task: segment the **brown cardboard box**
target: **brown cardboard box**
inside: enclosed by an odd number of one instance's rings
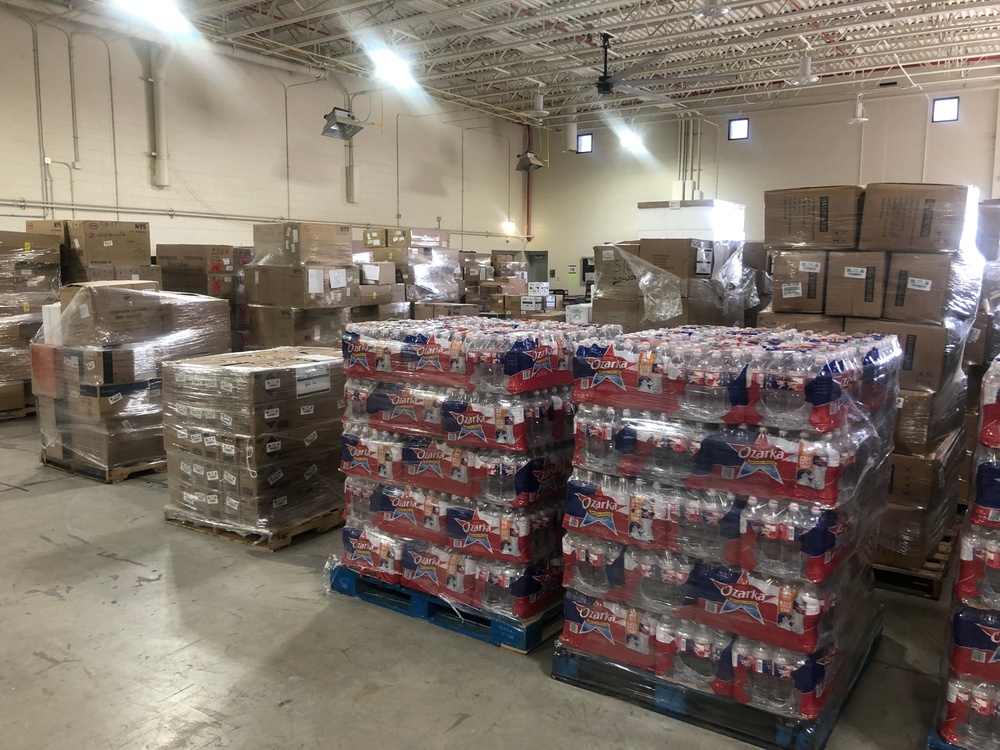
[[[974,412],[965,412],[963,420],[963,430],[965,437],[965,446],[967,451],[974,452],[978,447],[979,414]]]
[[[389,247],[387,248],[375,248],[353,253],[353,259],[356,264],[370,263],[391,262],[396,264],[397,266],[406,264],[408,259],[408,252],[407,248]]]
[[[748,241],[743,243],[743,263],[744,267],[770,273],[770,258],[768,250],[763,242],[755,241]]]
[[[991,315],[981,306],[974,320],[966,342],[963,357],[963,364],[969,366],[988,364],[986,360],[987,356],[987,345],[990,329]]]
[[[359,301],[352,306],[381,305],[405,301],[405,286],[401,284],[385,284],[381,285],[363,285],[360,289]]]
[[[929,498],[925,507],[916,507],[890,502],[882,515],[873,560],[877,564],[898,569],[918,571],[923,568],[929,556],[941,541],[953,521],[956,512],[957,496],[961,490],[957,481],[950,491],[937,493],[933,498]]]
[[[830,252],[828,256],[828,266],[825,313],[832,316],[880,318],[882,315],[885,293],[887,266],[887,259],[885,253],[865,252]]]
[[[439,248],[448,247],[450,242],[450,233],[446,231],[438,229],[414,228],[409,230],[409,246],[427,248],[425,247]]]
[[[0,384],[0,412],[15,411],[20,411],[26,406],[25,391],[25,387],[23,382],[16,383],[4,383]]]
[[[148,222],[89,221],[73,221],[67,222],[69,265],[85,266],[98,263],[115,264],[138,264],[149,265],[151,261],[151,248]]]
[[[79,348],[67,347],[63,349],[63,374],[70,387],[126,384],[157,379],[160,374],[160,358],[162,354],[151,344],[140,343],[119,348]]]
[[[434,303],[434,317],[463,316],[477,316],[479,313],[478,305],[466,304],[440,303]]]
[[[421,320],[436,318],[435,307],[433,303],[414,303],[413,308],[413,318],[416,320]]]
[[[773,263],[773,290],[772,307],[775,312],[792,312],[823,313],[824,302],[827,266],[827,253],[823,251],[809,251],[787,250],[775,253]]]
[[[741,242],[716,242],[694,239],[641,239],[639,243],[639,257],[649,263],[683,279],[710,277],[740,250]]]
[[[118,265],[114,266],[114,275],[116,280],[135,281],[154,281],[162,288],[162,268],[158,266],[148,265],[131,264],[129,265]]]
[[[31,252],[33,256],[32,265],[53,265],[58,266],[60,262],[60,239],[53,234],[37,232],[28,233],[22,232],[0,231],[0,254],[6,255]]]
[[[961,272],[953,263],[952,254],[902,253],[891,253],[889,257],[888,285],[883,316],[888,319],[927,323],[941,323],[952,310],[956,295],[961,294],[962,285],[956,276]],[[963,307],[972,307],[970,299]]]
[[[32,391],[36,396],[57,399],[65,398],[65,381],[63,375],[63,348],[52,344],[32,343],[30,349],[32,380]]]
[[[103,385],[80,386],[69,390],[67,408],[70,416],[98,420],[118,416],[129,417],[138,415],[160,413],[161,406],[162,381],[157,379],[139,382]]]
[[[309,266],[252,265],[245,269],[244,280],[247,304],[264,305],[288,308],[337,308],[354,306],[361,302],[358,290],[358,268],[352,264],[344,267],[319,265]]]
[[[28,320],[21,320],[15,319],[0,320],[0,348],[27,348],[40,326],[41,322]]]
[[[636,274],[627,260],[625,253],[637,256],[640,244],[636,243],[620,243],[613,245],[598,246],[594,248],[595,268],[595,277],[602,298],[606,300],[614,300],[631,301],[641,295]]]
[[[66,243],[68,227],[68,221],[64,220],[28,220],[26,223],[26,232],[31,233],[43,234],[56,236],[60,238],[60,243]]]
[[[106,265],[91,265],[81,269],[74,269],[74,272],[70,274],[70,280],[76,281],[80,283],[86,282],[103,281],[112,281],[117,279],[116,266],[104,264]],[[121,280],[131,280],[131,275],[127,278]]]
[[[388,246],[388,229],[382,229],[370,228],[363,231],[363,240],[365,248],[384,248]]]
[[[205,273],[224,273],[236,270],[236,251],[233,246],[217,245],[158,245],[156,247],[156,264],[164,268],[177,271],[191,271]]]
[[[154,281],[108,281],[75,283],[63,286],[60,290],[60,304],[64,311],[77,293],[84,289],[93,288],[113,288],[152,291],[159,291],[159,285]]]
[[[968,212],[977,210],[969,205],[969,190],[966,186],[950,185],[883,183],[875,183],[867,185],[861,227],[859,246],[861,250],[909,252],[949,252],[959,250]]]
[[[396,265],[392,262],[363,263],[360,267],[361,284],[366,285],[372,285],[391,284],[396,283]]]
[[[116,419],[87,423],[70,422],[66,428],[73,459],[104,469],[162,459],[165,455],[162,425],[157,424],[147,425],[134,416],[128,420]],[[124,421],[130,422],[128,428],[121,426]]]
[[[598,298],[593,300],[592,315],[592,322],[596,324],[614,324],[621,325],[624,332],[634,332],[648,327],[643,321],[645,313],[643,298],[626,300]]]
[[[387,229],[387,245],[390,247],[403,247],[408,248],[412,246],[411,233],[409,229],[393,228]]]
[[[164,293],[160,295],[165,329],[168,333],[173,334],[160,343],[160,357],[165,358],[191,357],[229,352],[231,340],[229,335],[230,305],[228,300],[202,295],[183,293]]]
[[[165,334],[163,310],[160,295],[154,292],[97,284],[82,285],[77,291],[70,304],[64,308],[61,318],[65,345],[70,346],[109,346],[148,341]],[[136,284],[153,282],[130,282]]]
[[[982,389],[983,379],[987,368],[983,366],[973,366],[967,368],[966,371],[968,378],[966,410],[970,412],[979,413],[982,396]]]
[[[347,309],[320,309],[308,310],[249,305],[248,309],[250,320],[250,331],[249,342],[251,346],[268,348],[284,346],[302,346],[341,347],[343,330],[349,319]]]
[[[879,333],[896,335],[903,351],[903,360],[899,374],[899,387],[906,390],[936,391],[958,370],[961,354],[956,336],[946,328],[942,326],[903,323],[894,321],[853,318],[846,318],[844,329],[846,333]]]
[[[287,222],[271,224],[254,224],[254,248],[256,259],[261,260],[269,256],[277,256],[289,263],[344,265],[352,263],[352,227],[346,224],[324,223]]]
[[[890,454],[890,465],[891,473],[887,496],[890,501],[897,504],[915,506],[926,506],[929,497],[945,488],[947,483],[957,478],[957,472],[965,452],[964,437],[960,429],[949,434],[934,452],[929,454],[907,455],[896,453]]]
[[[395,302],[378,306],[378,320],[411,319],[412,315],[411,306],[410,302]]]
[[[894,440],[895,449],[897,453],[922,454],[933,452],[947,436],[963,427],[964,390],[948,384],[943,390],[937,392],[900,390],[896,402],[897,407]]]
[[[764,244],[770,248],[833,249],[848,249],[856,247],[861,214],[861,206],[864,201],[864,190],[857,186],[827,186],[767,191],[764,195]]]

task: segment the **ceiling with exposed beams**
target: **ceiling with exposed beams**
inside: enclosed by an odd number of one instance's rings
[[[846,101],[858,95],[873,96],[964,80],[979,85],[1000,74],[1000,4],[978,0],[727,0],[728,14],[705,19],[696,12],[714,0],[273,0],[262,2],[221,0],[181,0],[179,4],[206,38],[287,60],[362,75],[371,72],[365,48],[386,44],[410,61],[416,79],[435,97],[519,121],[536,122],[534,94],[544,94],[545,124],[594,120],[614,110],[622,117],[680,117],[822,101]],[[603,71],[601,34],[610,34],[609,70],[626,85],[600,95],[595,84]],[[804,54],[809,56],[818,81],[808,86],[790,85]]]

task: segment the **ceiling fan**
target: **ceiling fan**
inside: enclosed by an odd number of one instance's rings
[[[632,95],[642,99],[660,102],[673,107],[679,106],[678,102],[669,96],[651,91],[646,88],[633,84],[646,82],[632,79],[630,77],[654,69],[666,55],[666,53],[654,56],[649,62],[631,67],[613,75],[609,72],[609,56],[612,36],[607,33],[600,33],[603,56],[603,71],[596,83],[597,92],[602,96],[618,92]],[[657,79],[656,83],[700,83],[731,79],[734,74],[727,75],[711,75],[682,77],[670,76]]]

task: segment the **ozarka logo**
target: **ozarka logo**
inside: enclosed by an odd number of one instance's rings
[[[986,635],[994,645],[1000,646],[1000,629],[987,627],[982,625],[977,625]],[[1000,648],[994,650],[989,660],[991,664],[1000,661]]]
[[[762,472],[767,476],[780,484],[782,480],[777,465],[790,455],[777,446],[768,443],[765,433],[761,432],[757,440],[752,444],[747,445],[731,444],[729,445],[743,462],[737,477],[741,478],[752,475],[757,472]]]
[[[540,497],[550,490],[554,494],[557,490],[557,486],[556,482],[557,474],[556,469],[550,465],[546,465],[533,473],[538,485],[536,496]]]
[[[421,399],[411,395],[404,393],[402,394],[389,394],[388,397],[391,404],[394,407],[388,419],[392,420],[405,415],[414,421],[417,421],[414,407],[422,403]]]
[[[474,411],[470,406],[469,411],[463,412],[451,412],[451,417],[455,420],[459,427],[459,434],[457,439],[461,440],[467,436],[476,437],[486,443],[486,438],[484,428],[489,423],[489,418],[486,414]]]
[[[489,538],[493,526],[489,521],[481,518],[476,511],[471,519],[456,519],[460,527],[465,534],[466,538],[461,546],[467,548],[478,544],[484,547],[487,551],[492,552],[492,548]]]
[[[537,375],[541,370],[546,370],[552,373],[551,358],[554,353],[554,348],[547,346],[545,347],[538,347],[528,352],[533,364],[532,369],[532,376]]]
[[[373,557],[375,550],[375,546],[364,534],[354,540],[353,545],[352,559],[358,560],[359,559],[367,561],[369,564],[374,566]]]
[[[621,389],[626,390],[621,373],[628,368],[628,361],[615,355],[613,346],[609,346],[600,358],[587,357],[583,359],[594,372],[592,387],[596,387],[606,380]]]
[[[418,448],[412,448],[413,452],[418,461],[417,473],[421,473],[427,470],[434,472],[440,477],[443,477],[442,462],[448,458],[444,453],[438,450]]]
[[[360,467],[369,473],[372,473],[369,464],[369,460],[372,454],[368,447],[363,445],[348,445],[346,446],[351,457],[351,461],[347,467],[348,471],[356,467]]]
[[[411,555],[416,567],[413,574],[413,580],[423,577],[427,577],[437,585],[439,582],[437,572],[439,561],[437,557],[432,555],[427,555],[414,551]]]
[[[751,584],[745,571],[738,580],[731,584],[714,580],[712,581],[725,601],[719,614],[726,614],[730,612],[744,611],[761,624],[766,624],[760,611],[760,605],[768,603],[772,597]]]
[[[613,612],[604,608],[597,608],[579,604],[574,604],[582,621],[580,631],[581,635],[591,632],[596,632],[606,638],[611,644],[615,642],[610,628],[615,624],[616,618]]]
[[[603,525],[613,533],[617,533],[614,521],[614,514],[619,504],[614,498],[602,495],[589,495],[581,493],[574,493],[584,512],[582,528],[595,524]]]
[[[369,371],[370,369],[367,359],[367,353],[368,349],[365,345],[354,343],[347,343],[349,358],[348,368],[358,365]]]
[[[556,572],[550,568],[547,568],[546,570],[539,574],[531,576],[538,583],[543,590],[549,587],[557,577]]]
[[[441,356],[446,350],[437,344],[432,336],[426,345],[415,345],[413,348],[418,357],[418,361],[416,369],[419,370],[427,365],[443,372],[443,367],[441,361]]]
[[[394,521],[402,518],[410,522],[411,524],[416,525],[415,513],[416,501],[408,495],[402,495],[404,496],[391,498],[390,501],[393,507],[392,515],[389,521]]]

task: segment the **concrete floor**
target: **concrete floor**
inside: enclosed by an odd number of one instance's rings
[[[520,656],[348,598],[324,593],[321,571],[328,557],[342,549],[337,531],[272,554],[163,524],[166,478],[136,479],[110,487],[40,466],[34,420],[0,424],[0,513],[4,538],[0,556],[0,746],[3,750],[240,748],[250,750],[305,748],[574,748],[739,748],[748,746],[549,679],[551,643],[528,656]],[[828,746],[832,750],[923,748],[938,696],[947,604],[887,594],[886,638]]]

